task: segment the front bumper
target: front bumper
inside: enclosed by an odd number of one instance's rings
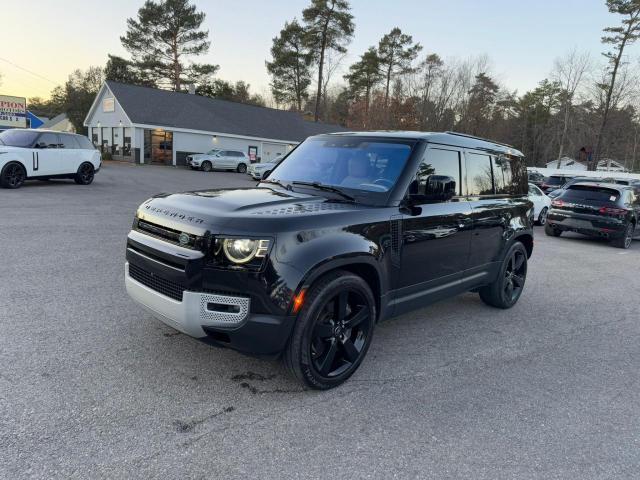
[[[128,261],[125,265],[125,286],[130,297],[142,306],[157,319],[183,333],[210,343],[235,349],[246,353],[258,355],[277,355],[285,348],[294,324],[295,317],[255,314],[250,314],[250,299],[243,297],[190,291],[184,290],[181,302],[164,295],[131,277]]]

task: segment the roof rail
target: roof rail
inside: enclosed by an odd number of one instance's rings
[[[511,148],[516,148],[512,146],[512,145],[500,142],[485,138],[463,133],[452,131],[445,131],[446,134],[448,134],[469,138],[484,141],[504,146]]]

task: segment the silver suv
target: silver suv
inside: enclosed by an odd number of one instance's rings
[[[195,158],[195,155],[188,159],[189,161],[189,165],[193,168],[199,168],[204,171],[207,172],[214,170],[234,170],[240,173],[245,173],[250,162],[249,158],[244,152],[235,150],[220,150],[215,152],[211,155],[207,154],[205,158]]]

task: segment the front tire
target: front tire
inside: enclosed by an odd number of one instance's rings
[[[627,249],[630,248],[634,234],[635,228],[634,224],[630,222],[627,227],[623,236],[619,238],[614,239],[611,241],[611,245],[617,248]]]
[[[5,165],[0,174],[0,184],[3,188],[12,189],[16,189],[21,187],[24,182],[26,178],[26,172],[23,166],[18,163],[10,163]]]
[[[237,167],[236,171],[239,173],[246,173],[247,169],[247,165],[243,163],[240,163]]]
[[[343,383],[357,370],[366,355],[372,339],[376,316],[376,303],[370,288],[362,278],[345,271],[337,271],[327,275],[314,283],[305,296],[304,305],[297,318],[295,327],[288,345],[284,353],[284,363],[296,378],[310,388],[322,390],[333,388]]]
[[[92,183],[95,175],[95,171],[93,165],[89,163],[84,163],[80,165],[74,179],[75,183],[82,185],[88,185]]]
[[[497,308],[506,309],[510,308],[515,305],[521,295],[525,285],[527,270],[527,253],[526,249],[522,243],[516,242],[509,248],[500,268],[498,277],[493,283],[481,288],[479,292],[481,298],[484,303]]]
[[[202,171],[207,172],[211,172],[212,170],[212,163],[209,161],[204,161],[201,165],[201,167]]]

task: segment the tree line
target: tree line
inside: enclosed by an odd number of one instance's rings
[[[597,62],[586,53],[573,50],[556,59],[548,78],[542,79],[536,88],[523,93],[511,90],[493,74],[490,59],[484,56],[463,59],[447,58],[426,49],[409,34],[396,27],[384,34],[351,65],[343,65],[348,46],[355,34],[355,20],[348,0],[312,0],[298,18],[289,19],[273,40],[269,59],[264,63],[270,78],[271,99],[252,93],[247,82],[230,83],[215,77],[220,66],[194,61],[210,49],[209,31],[201,27],[206,17],[188,0],[146,0],[135,18],[128,19],[126,32],[119,39],[131,58],[110,55],[104,68],[96,67],[72,73],[65,85],[56,88],[48,102],[31,99],[30,106],[67,112],[78,130],[83,130],[82,122],[101,83],[105,79],[178,91],[194,89],[197,94],[258,105],[271,105],[300,112],[313,120],[339,124],[354,129],[393,129],[435,131],[453,130],[508,143],[523,151],[530,165],[542,166],[552,160],[567,156],[585,161],[593,169],[600,158],[615,158],[630,168],[640,169],[638,153],[640,117],[638,62],[629,56],[628,49],[640,36],[640,0],[606,0],[606,7],[621,19],[618,25],[606,28],[602,39],[604,62]]]

